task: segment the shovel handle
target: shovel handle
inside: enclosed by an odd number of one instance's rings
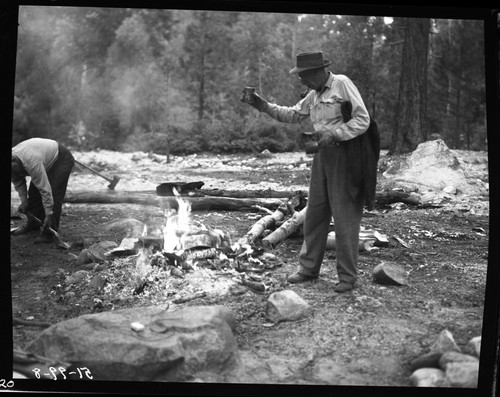
[[[58,243],[66,248],[68,247],[68,244],[63,241],[61,237],[52,227],[48,227],[47,229],[55,236],[58,241]],[[35,221],[41,226],[43,225],[43,222],[38,218],[34,215],[28,212],[26,214],[28,218],[30,218]]]

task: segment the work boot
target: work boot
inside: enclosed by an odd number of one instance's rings
[[[34,223],[35,222],[29,222],[29,220],[26,224],[14,230],[11,234],[14,235],[19,235],[26,234],[32,231],[39,230],[39,226]]]
[[[38,243],[46,244],[54,242],[54,238],[52,234],[47,233],[43,233],[33,241],[35,242],[33,243],[40,244]]]
[[[342,293],[350,291],[354,288],[354,284],[341,281],[334,286],[334,291],[338,293]]]
[[[305,282],[314,280],[318,278],[317,276],[310,276],[299,273],[296,273],[289,277],[288,277],[287,281],[290,283],[294,284],[303,283]]]

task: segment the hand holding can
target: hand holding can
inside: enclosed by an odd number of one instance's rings
[[[255,102],[255,98],[254,96],[255,92],[255,88],[253,87],[245,87],[243,90],[243,95],[241,100],[246,103],[251,104]]]
[[[302,139],[304,146],[306,154],[313,154],[318,152],[319,151],[318,138],[317,134],[314,132],[305,132],[303,133],[302,134]]]

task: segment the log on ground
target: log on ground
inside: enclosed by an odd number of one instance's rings
[[[421,197],[417,194],[412,192],[408,193],[402,191],[392,190],[386,190],[388,191],[377,192],[375,197],[377,205],[385,205],[393,203],[400,202],[411,205],[421,205],[422,203]]]
[[[276,225],[276,223],[284,219],[285,215],[288,215],[289,209],[287,205],[284,203],[279,206],[277,210],[272,213],[261,218],[254,224],[244,237],[240,238],[238,242],[241,244],[248,244],[252,243],[268,229],[269,229]]]
[[[63,202],[70,203],[122,204],[120,203],[151,205],[176,209],[178,205],[176,197],[159,197],[148,192],[123,192],[111,191],[79,191],[67,192]],[[283,199],[273,198],[249,198],[211,197],[196,197],[182,196],[183,199],[190,202],[192,211],[216,210],[229,211],[243,211],[254,212],[258,211],[257,206],[275,210],[283,203]]]
[[[307,206],[300,211],[295,212],[291,218],[286,221],[277,229],[262,240],[264,245],[274,248],[290,236],[303,222]]]

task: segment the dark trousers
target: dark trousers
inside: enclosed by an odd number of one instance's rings
[[[59,153],[56,161],[47,173],[48,178],[51,186],[54,204],[53,209],[52,224],[52,228],[57,231],[59,228],[60,218],[62,210],[62,205],[65,195],[70,174],[74,165],[74,158],[70,151],[65,147],[59,143]],[[33,183],[30,183],[28,191],[28,210],[39,219],[43,222],[45,217],[45,213],[40,192]]]
[[[363,210],[363,198],[361,189],[357,189],[357,193],[353,194],[352,184],[357,182],[348,179],[352,177],[348,170],[349,160],[345,146],[332,145],[322,149],[316,154],[312,165],[307,208],[303,224],[304,240],[299,257],[299,273],[312,276],[318,276],[323,259],[327,240],[330,222],[333,215],[336,241],[336,262],[339,281],[350,283],[355,283],[357,278],[357,269],[359,234]]]

